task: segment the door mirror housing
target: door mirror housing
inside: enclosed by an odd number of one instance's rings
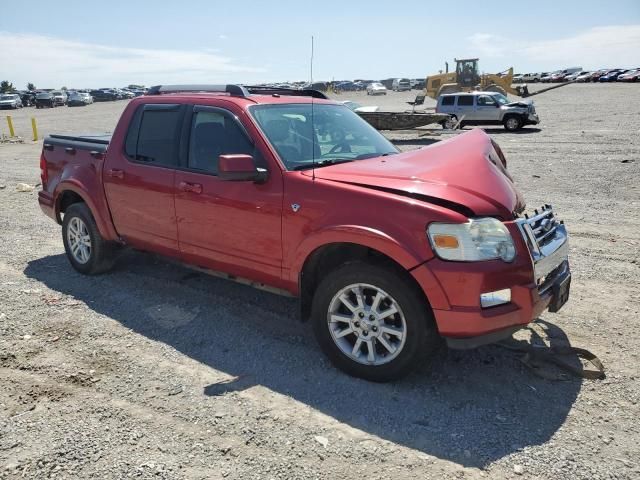
[[[256,183],[264,183],[268,177],[268,173],[266,169],[256,167],[252,156],[245,154],[225,154],[219,156],[218,169],[218,176],[221,180],[230,181],[252,181]]]

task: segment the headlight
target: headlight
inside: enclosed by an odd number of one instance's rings
[[[461,261],[478,261],[496,259],[501,259],[506,262],[512,261],[515,257],[515,247],[511,235],[503,223],[496,219],[488,217],[477,219],[471,219],[465,224],[433,223],[428,226],[428,235],[432,246],[437,255],[444,260]]]

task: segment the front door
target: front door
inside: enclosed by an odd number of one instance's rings
[[[477,95],[476,98],[475,115],[475,119],[481,123],[499,123],[500,115],[500,107],[496,100],[490,95]]]
[[[109,151],[103,174],[105,191],[115,228],[120,236],[129,244],[136,247],[170,255],[178,253],[177,228],[174,204],[174,189],[175,169],[178,165],[180,132],[186,106],[171,104],[148,104],[139,107],[133,116],[123,151]]]
[[[279,169],[269,167],[236,116],[227,109],[207,106],[195,106],[191,116],[187,164],[176,172],[175,183],[176,194],[175,201],[180,249],[185,261],[263,283],[278,284],[281,278],[282,254],[281,224],[282,220],[282,179]],[[217,176],[218,157],[222,154],[248,154],[253,156],[258,165],[269,169],[269,179],[264,183],[224,181]]]

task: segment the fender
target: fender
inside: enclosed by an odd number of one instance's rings
[[[119,237],[111,221],[106,203],[102,201],[102,205],[98,206],[91,198],[81,182],[73,178],[69,178],[60,182],[56,187],[54,193],[55,214],[59,223],[61,223],[60,210],[60,200],[64,191],[72,191],[82,198],[89,208],[95,220],[99,231],[102,237],[106,240],[116,241]],[[107,216],[105,219],[105,212]]]
[[[355,225],[339,225],[324,228],[305,238],[295,253],[289,272],[289,283],[298,289],[299,274],[302,270],[307,258],[320,247],[334,243],[351,243],[371,248],[388,256],[411,274],[417,282],[433,308],[445,310],[451,308],[440,284],[427,267],[427,261],[435,257],[431,251],[426,259],[416,252],[412,251],[387,234],[377,229]]]

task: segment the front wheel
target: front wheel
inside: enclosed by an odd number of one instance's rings
[[[89,208],[83,203],[77,203],[68,207],[64,215],[62,226],[62,232],[64,247],[68,258],[74,269],[83,274],[92,275],[104,272],[110,269],[113,264],[113,249],[111,244],[103,239],[99,231]]]
[[[522,126],[522,122],[520,118],[512,115],[504,119],[503,123],[504,127],[506,130],[511,132],[519,130]]]
[[[439,339],[429,305],[425,302],[416,286],[407,278],[393,269],[361,262],[353,262],[342,266],[330,273],[322,280],[315,293],[312,308],[312,319],[315,336],[322,349],[336,367],[353,376],[376,382],[396,380],[406,375],[436,353]]]

